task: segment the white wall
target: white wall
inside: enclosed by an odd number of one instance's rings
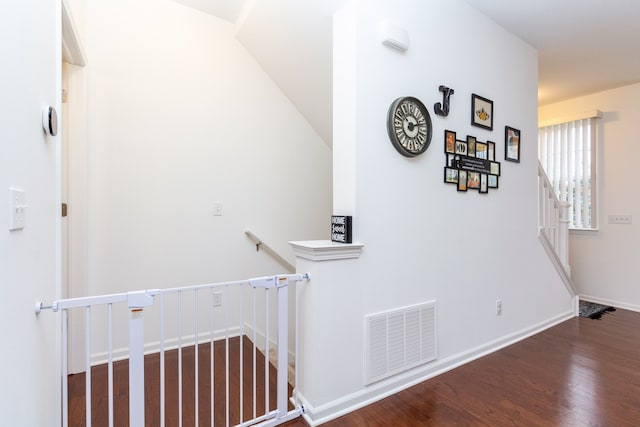
[[[223,281],[286,272],[284,268],[263,251],[258,252],[242,230],[248,227],[293,263],[289,240],[309,237],[326,238],[331,207],[331,153],[329,148],[234,37],[234,27],[230,23],[168,0],[86,0],[86,32],[89,141],[88,145],[89,295]],[[213,217],[214,202],[223,202],[223,216]]]
[[[639,155],[637,124],[640,120],[640,83],[545,106],[539,108],[539,117],[541,121],[578,114],[587,111],[597,109],[602,111],[602,119],[597,121],[598,167],[598,231],[586,232],[571,232],[570,237],[570,258],[573,280],[580,293],[588,299],[600,301],[617,306],[640,311],[640,289],[637,285],[637,278],[640,273],[640,267],[637,262],[640,236],[639,216],[640,210],[640,191],[635,183],[636,159]],[[608,215],[634,215],[633,223],[629,225],[608,224]]]
[[[59,274],[57,261],[59,240],[58,232],[59,194],[57,159],[59,138],[45,136],[41,123],[41,107],[52,104],[60,111],[58,91],[60,87],[60,1],[29,0],[7,4],[0,17],[0,24],[4,36],[0,38],[0,55],[3,59],[1,86],[3,101],[0,105],[0,215],[0,283],[2,287],[4,304],[0,313],[0,332],[3,338],[3,351],[0,360],[2,367],[2,386],[0,390],[0,411],[4,424],[27,426],[53,425],[60,413],[57,403],[59,396],[59,383],[56,377],[56,316],[49,311],[34,316],[35,300],[50,302],[60,294]],[[25,190],[27,202],[26,227],[21,230],[9,232],[8,203],[10,186]]]
[[[416,381],[571,316],[572,300],[537,239],[537,51],[501,28],[463,2],[444,0],[390,2],[354,0],[334,19],[334,113],[341,115],[334,119],[334,159],[334,188],[341,191],[333,210],[353,215],[355,240],[365,244],[358,261],[336,261],[335,271],[350,271],[325,284],[339,302],[318,294],[314,303],[318,332],[303,351],[312,356],[318,372],[338,372],[330,381],[318,381],[301,389],[314,421],[326,419]],[[437,299],[438,361],[369,386],[363,386],[363,361],[364,315]],[[444,129],[456,131],[460,139],[471,133],[481,141],[496,141],[497,159],[503,163],[499,189],[484,195],[476,192],[458,193],[453,185],[443,183]],[[424,155],[409,160],[397,153],[388,139],[386,129],[387,110],[395,98],[409,95],[419,97],[430,111],[434,125],[432,145]],[[404,54],[382,46],[377,35],[378,22],[388,19],[409,30],[410,49]],[[494,128],[493,132],[470,126],[470,99],[473,92],[494,100]],[[522,130],[521,164],[504,161],[504,125]],[[433,115],[433,103],[442,101],[439,84],[455,89],[448,118]],[[307,288],[322,294],[325,285],[314,278]],[[495,316],[496,299],[503,300],[503,316]],[[349,162],[349,152],[355,148],[355,160]],[[350,200],[343,190],[354,187]],[[322,307],[317,301],[333,301]],[[327,269],[324,263],[315,268]]]

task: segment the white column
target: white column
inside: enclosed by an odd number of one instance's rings
[[[291,242],[296,259],[296,268],[298,273],[310,273],[311,280],[299,283],[297,291],[298,328],[297,365],[297,395],[305,408],[306,416],[313,420],[322,419],[322,406],[362,388],[363,372],[353,366],[362,366],[364,331],[364,321],[362,303],[362,287],[359,278],[359,259],[363,244],[342,244],[329,241],[305,241],[303,242]]]

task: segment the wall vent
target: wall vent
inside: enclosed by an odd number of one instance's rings
[[[425,303],[409,306],[394,310],[365,316],[365,385],[372,383],[436,359],[437,355],[436,342],[436,301],[431,301]]]

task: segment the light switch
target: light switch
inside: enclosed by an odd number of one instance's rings
[[[9,230],[11,231],[25,228],[26,207],[27,209],[25,191],[20,189],[10,188],[9,193],[10,200],[9,203]]]
[[[216,216],[222,216],[222,212],[223,204],[220,202],[214,202],[214,208],[213,215]]]

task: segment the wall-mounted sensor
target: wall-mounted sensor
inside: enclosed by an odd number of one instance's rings
[[[48,135],[55,136],[57,135],[58,125],[58,120],[57,113],[54,107],[49,106],[43,108],[42,113],[42,123],[43,129]]]
[[[379,37],[383,45],[405,52],[404,51],[408,50],[409,44],[409,36],[407,30],[399,26],[388,21],[384,21],[379,24]]]

